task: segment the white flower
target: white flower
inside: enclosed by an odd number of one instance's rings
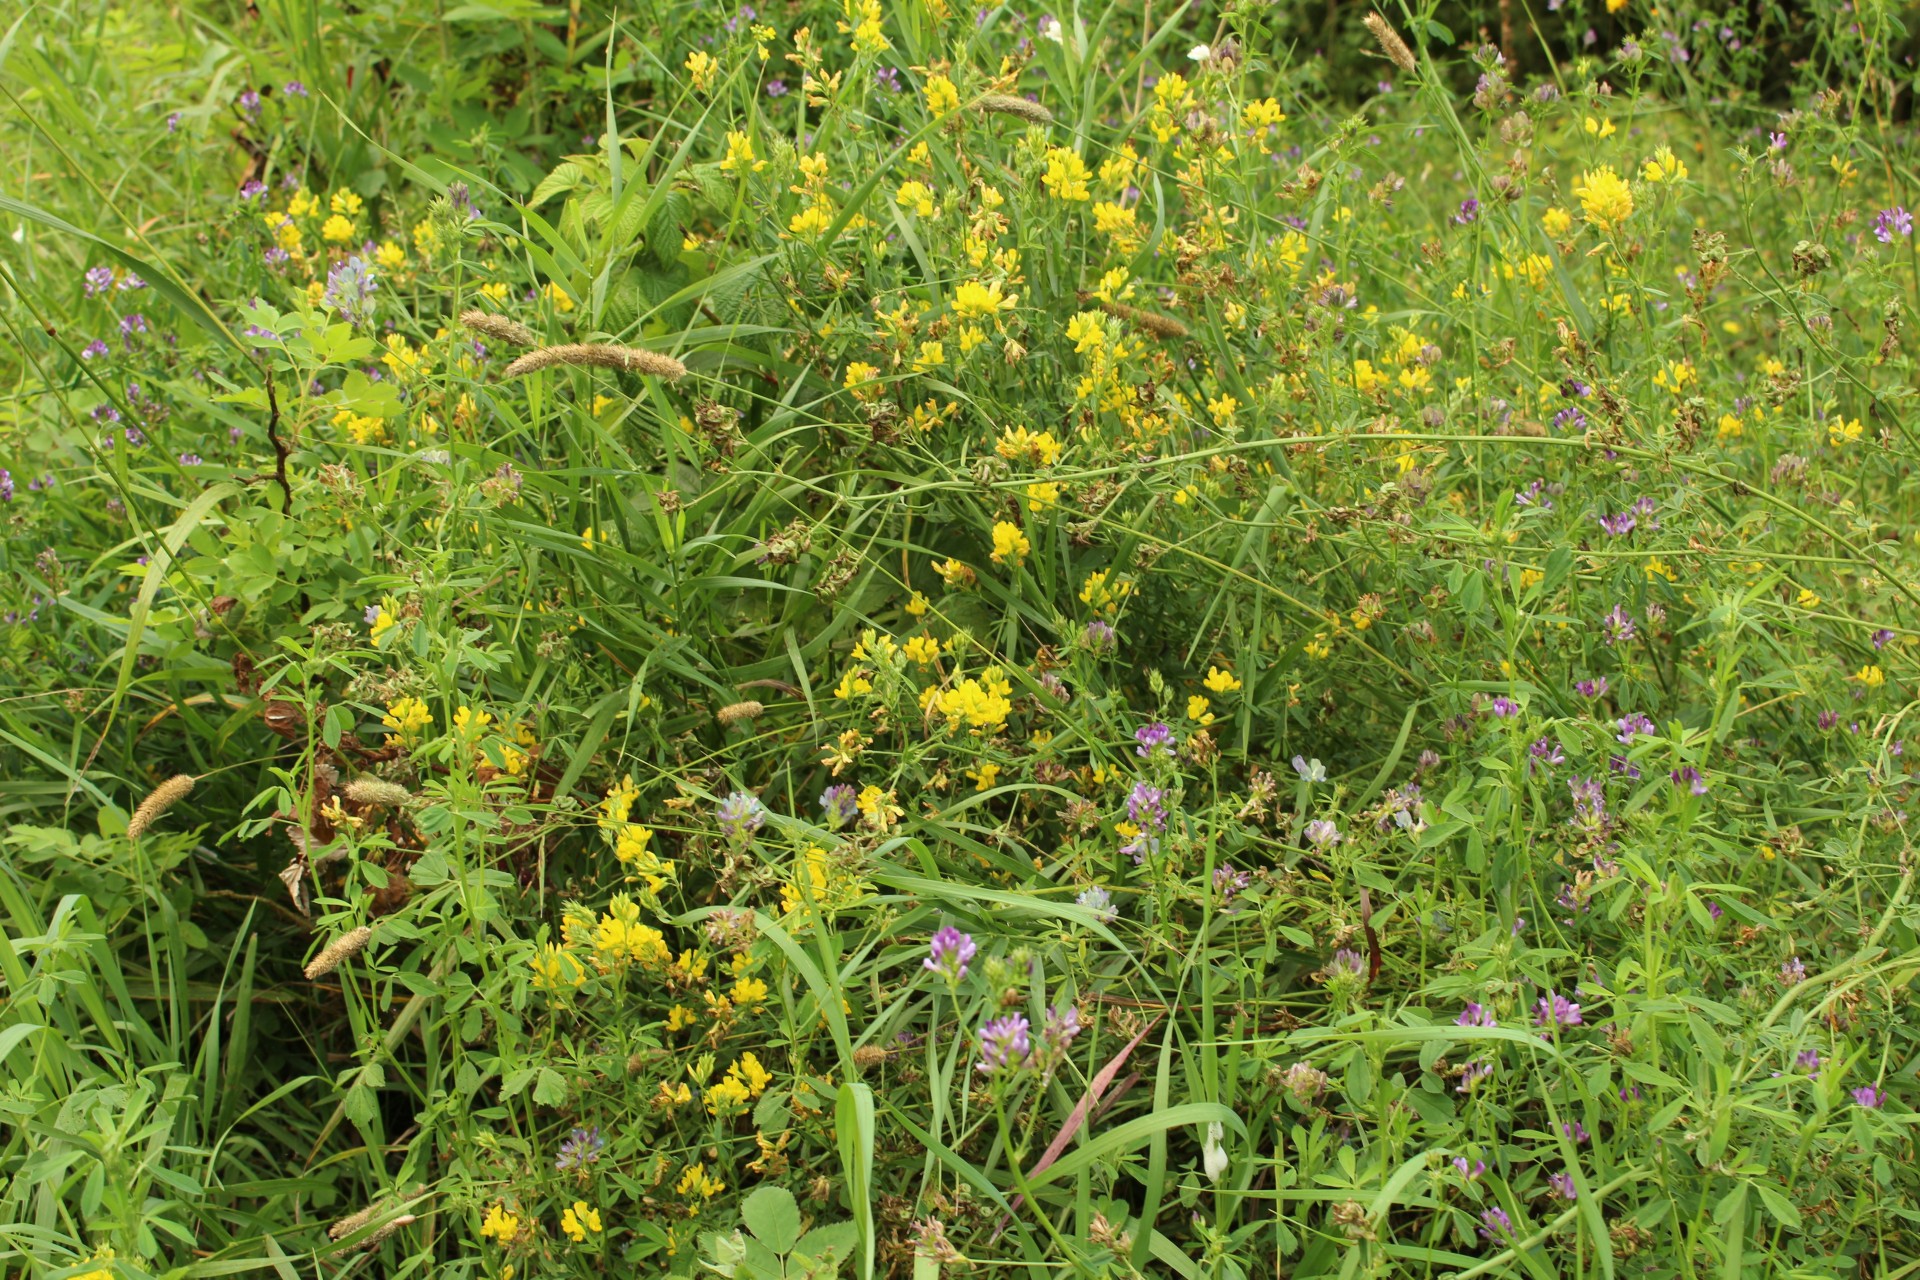
[[[1199,63],[1208,61],[1212,56],[1212,52],[1209,46],[1205,44],[1198,44],[1191,49],[1188,54],[1189,60]]]
[[[1058,20],[1050,17],[1043,17],[1038,24],[1038,34],[1043,38],[1063,45],[1064,41],[1062,26]]]
[[[1225,1126],[1218,1121],[1209,1123],[1202,1150],[1204,1171],[1211,1181],[1217,1183],[1229,1167],[1229,1159],[1223,1143]]]

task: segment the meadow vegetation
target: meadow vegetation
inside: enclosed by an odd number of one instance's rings
[[[940,1],[179,0],[171,5],[42,0],[0,23],[0,1219],[0,1271],[27,1278],[532,1276],[1898,1277],[1920,1256],[1911,763],[1920,588],[1915,462],[1913,45],[1888,0],[1776,6],[1611,0],[1308,10],[1247,0],[975,7]]]

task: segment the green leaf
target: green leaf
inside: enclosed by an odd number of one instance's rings
[[[835,1122],[842,1167],[849,1199],[856,1209],[862,1255],[862,1280],[872,1280],[875,1264],[876,1242],[874,1233],[872,1171],[876,1135],[874,1102],[871,1088],[864,1083],[846,1082],[840,1086],[836,1105]]]
[[[782,1186],[762,1185],[745,1198],[741,1208],[742,1222],[755,1238],[775,1252],[783,1255],[792,1251],[800,1238],[801,1218],[795,1197]]]

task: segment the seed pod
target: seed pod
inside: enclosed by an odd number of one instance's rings
[[[1418,68],[1413,53],[1387,20],[1376,11],[1365,16],[1364,24],[1373,35],[1387,57],[1405,71],[1412,72]]]
[[[366,946],[372,935],[372,928],[362,925],[342,936],[327,947],[305,967],[304,974],[310,980],[314,980],[333,971],[343,962],[359,952]]]
[[[405,787],[377,777],[366,776],[355,779],[344,788],[344,794],[347,799],[356,803],[394,808],[405,807],[414,797]]]
[[[1188,328],[1176,319],[1126,304],[1111,302],[1100,302],[1100,309],[1159,338],[1178,340],[1186,338],[1189,334]]]
[[[502,379],[517,378],[541,369],[563,364],[606,368],[660,377],[673,382],[688,372],[683,363],[673,357],[642,349],[608,344],[566,344],[540,348],[516,359],[501,372]]]
[[[144,799],[130,819],[127,832],[129,839],[138,840],[165,811],[189,793],[195,784],[195,778],[189,775],[177,775],[160,785]]]
[[[1011,115],[1037,125],[1051,125],[1054,121],[1054,117],[1050,110],[1038,103],[1014,95],[994,93],[982,95],[973,108],[978,112]]]
[[[525,325],[502,316],[495,315],[474,309],[461,312],[460,321],[468,329],[507,344],[523,347],[537,347],[540,341],[538,335]]]
[[[765,705],[755,700],[746,700],[720,708],[716,714],[716,718],[722,726],[730,729],[738,725],[755,719],[762,714]]]

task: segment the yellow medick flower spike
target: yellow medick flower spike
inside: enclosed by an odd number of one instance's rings
[[[719,165],[720,171],[728,173],[758,172],[766,168],[767,162],[756,158],[753,142],[747,134],[731,130],[726,134],[727,152]]]
[[[561,1224],[562,1232],[577,1244],[584,1243],[589,1234],[600,1234],[603,1229],[601,1216],[597,1208],[588,1206],[584,1201],[576,1201],[563,1212]]]
[[[1573,187],[1574,194],[1580,202],[1585,220],[1602,232],[1611,232],[1619,228],[1634,212],[1634,201],[1631,189],[1609,164],[1580,175]]]
[[[1643,164],[1642,177],[1649,182],[1676,182],[1684,180],[1688,175],[1686,167],[1675,155],[1671,148],[1663,145]]]
[[[1047,152],[1047,169],[1040,180],[1054,199],[1077,202],[1090,200],[1089,180],[1092,176],[1085,163],[1078,154],[1068,149],[1056,147]]]
[[[1204,687],[1217,694],[1224,694],[1240,690],[1243,686],[1242,682],[1231,673],[1210,665],[1208,673],[1203,683]]]
[[[695,51],[689,54],[683,65],[690,75],[695,91],[704,93],[711,88],[718,71],[718,63],[711,55],[701,51]]]
[[[928,79],[924,87],[924,92],[929,112],[937,119],[942,118],[959,108],[960,102],[958,91],[952,80],[943,74],[935,74]]]
[[[1863,666],[1851,678],[1870,688],[1878,688],[1885,684],[1885,673],[1878,665],[1868,664]]]
[[[992,533],[993,547],[991,558],[995,564],[1011,564],[1017,568],[1032,550],[1030,542],[1019,526],[1007,521],[995,522]]]

